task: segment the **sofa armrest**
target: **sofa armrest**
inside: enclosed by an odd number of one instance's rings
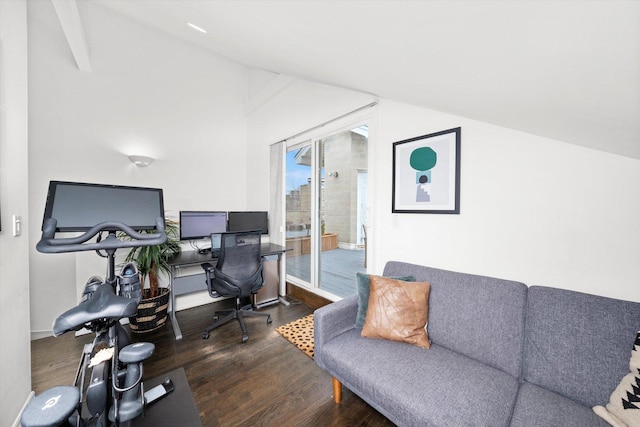
[[[354,328],[356,318],[358,303],[358,299],[357,295],[353,295],[315,310],[314,315],[314,356],[317,364],[323,368],[322,361],[323,354],[322,349],[325,344],[337,336]]]

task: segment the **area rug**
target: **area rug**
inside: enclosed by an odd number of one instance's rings
[[[276,331],[311,358],[314,359],[314,325],[313,314],[309,315],[276,328]]]

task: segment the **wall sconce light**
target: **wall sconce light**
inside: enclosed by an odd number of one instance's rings
[[[131,155],[127,157],[129,158],[128,159],[137,166],[140,167],[146,167],[150,165],[155,159],[151,157],[145,156],[135,155]]]
[[[335,172],[330,172],[329,175],[329,177],[332,177],[337,178],[339,174],[338,173],[337,171],[333,171]]]

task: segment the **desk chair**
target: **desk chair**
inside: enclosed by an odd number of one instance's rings
[[[216,298],[220,296],[236,297],[235,310],[215,311],[214,316],[215,323],[207,327],[203,335],[203,339],[208,339],[210,331],[234,319],[238,321],[243,332],[242,343],[246,342],[248,338],[244,317],[267,317],[267,324],[272,322],[270,314],[253,311],[255,307],[253,297],[263,285],[262,258],[260,253],[261,241],[261,234],[259,230],[255,231],[221,233],[220,254],[215,268],[209,263],[201,264],[205,271],[207,287],[212,298]],[[251,297],[251,303],[245,306],[241,304],[242,298]]]

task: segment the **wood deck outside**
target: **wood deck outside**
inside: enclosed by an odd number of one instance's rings
[[[339,248],[321,252],[321,257],[320,288],[342,298],[357,293],[356,278],[356,272],[366,272],[364,265],[364,250],[353,250]],[[310,254],[291,256],[287,253],[286,270],[287,274],[296,277],[310,283]]]

